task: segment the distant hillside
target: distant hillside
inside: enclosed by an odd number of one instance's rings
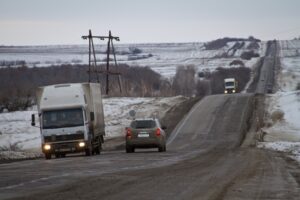
[[[205,43],[204,46],[206,50],[216,50],[224,47],[230,42],[243,42],[247,41],[251,42],[251,46],[253,47],[257,47],[258,48],[260,46],[254,45],[262,41],[258,39],[257,39],[252,36],[248,37],[250,38],[233,38],[227,37],[215,40],[214,40],[210,42]]]

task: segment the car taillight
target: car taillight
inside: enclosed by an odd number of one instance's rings
[[[132,135],[131,131],[128,127],[126,130],[126,137],[131,137]]]
[[[156,132],[156,136],[160,136],[161,135],[161,131],[160,128],[157,128]]]

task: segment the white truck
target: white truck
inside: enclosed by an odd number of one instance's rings
[[[100,84],[94,83],[75,83],[73,84],[64,84],[52,85],[38,88],[36,95],[37,97],[37,102],[40,126],[42,147],[42,151],[45,155],[45,159],[51,159],[52,155],[56,157],[64,157],[67,153],[84,152],[87,157],[95,153],[99,155],[104,141],[105,131],[104,117]],[[35,115],[32,115],[32,126],[35,126]]]
[[[237,91],[237,85],[238,85],[236,80],[234,79],[236,78],[227,78],[225,79],[224,80],[224,88],[225,86],[224,92],[225,94],[236,93]]]

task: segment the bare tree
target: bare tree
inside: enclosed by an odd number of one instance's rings
[[[176,72],[173,82],[172,88],[175,95],[178,95],[191,96],[194,94],[195,86],[195,72],[196,74],[195,66],[193,65],[190,65],[186,66],[178,66]]]

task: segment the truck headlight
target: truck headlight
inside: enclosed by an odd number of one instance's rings
[[[232,89],[232,93],[235,93],[237,91],[233,90]]]
[[[44,150],[50,150],[51,149],[51,145],[47,144],[44,145]]]
[[[229,92],[226,90],[223,92],[226,94]]]
[[[79,142],[79,147],[84,147],[85,146],[85,142]]]

